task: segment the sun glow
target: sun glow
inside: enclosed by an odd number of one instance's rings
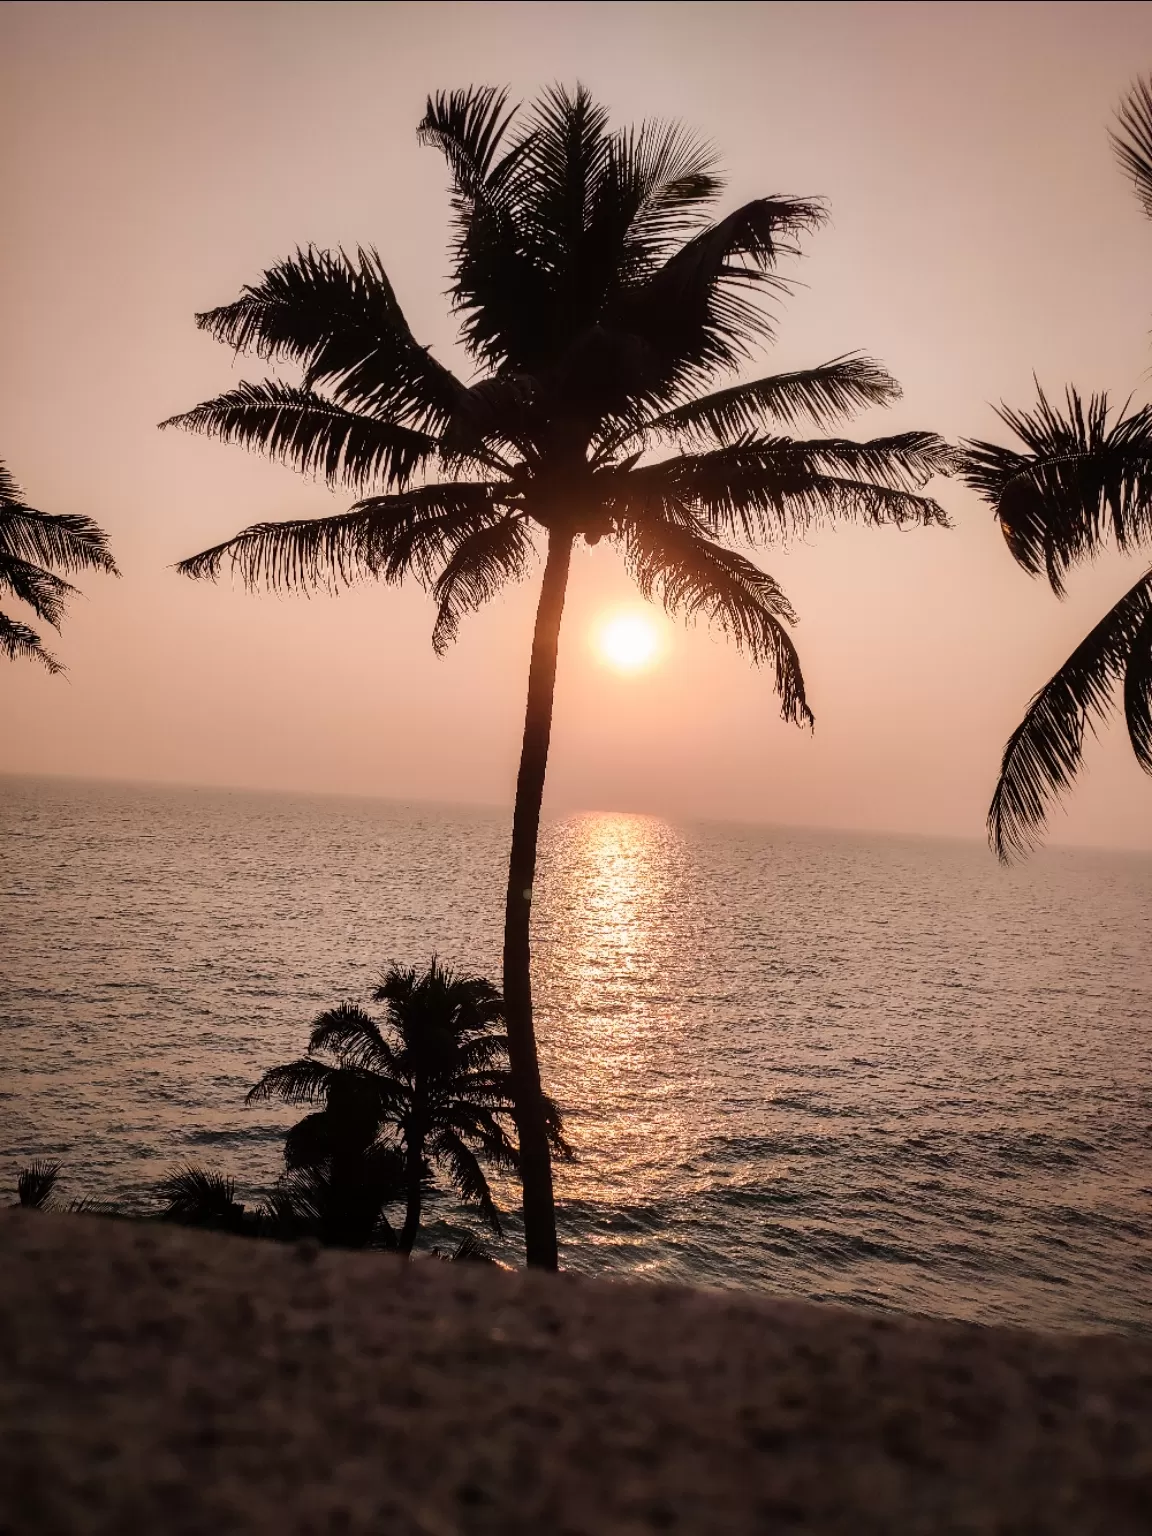
[[[656,626],[643,614],[630,612],[615,615],[600,625],[597,636],[597,647],[603,660],[619,672],[629,673],[641,671],[653,664],[660,650],[660,641]]]

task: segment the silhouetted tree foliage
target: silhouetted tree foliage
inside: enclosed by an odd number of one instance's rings
[[[38,1160],[20,1170],[17,1177],[17,1202],[20,1207],[42,1211],[54,1208],[54,1193],[61,1171],[61,1164]]]
[[[357,1171],[377,1168],[394,1193],[402,1190],[406,1209],[396,1246],[410,1253],[418,1232],[431,1171],[438,1170],[465,1202],[475,1206],[495,1234],[503,1229],[482,1163],[519,1171],[519,1157],[508,1127],[514,1109],[501,995],[487,980],[453,971],[433,960],[427,969],[390,967],[371,996],[386,1007],[381,1021],[351,1002],[323,1012],[313,1024],[307,1057],[269,1070],[248,1095],[249,1103],[278,1098],[290,1104],[321,1104],[289,1130],[285,1142],[286,1188],[305,1176],[332,1178],[354,1188]],[[558,1109],[546,1099],[547,1124],[552,1147],[566,1154]]]
[[[473,1262],[494,1265],[498,1262],[474,1234],[467,1234],[450,1254],[436,1248],[432,1250],[432,1256],[450,1262]]]
[[[153,1219],[214,1231],[291,1241],[308,1237],[328,1246],[411,1251],[437,1174],[501,1236],[501,1223],[483,1163],[518,1172],[519,1160],[511,1134],[512,1097],[502,997],[488,981],[433,962],[425,969],[391,967],[371,994],[385,1008],[381,1020],[348,1003],[320,1014],[312,1029],[307,1057],[269,1071],[246,1097],[249,1104],[276,1097],[288,1103],[321,1105],[290,1128],[285,1137],[284,1172],[269,1196],[252,1207],[237,1198],[235,1179],[220,1170],[189,1164],[176,1167],[152,1188],[159,1207]],[[54,1195],[62,1167],[38,1160],[17,1173],[18,1204],[38,1210],[58,1209]],[[471,1233],[449,1255],[434,1249],[437,1258],[496,1262]],[[545,1100],[550,1145],[561,1155],[569,1155],[557,1107]],[[103,1202],[72,1202],[66,1209],[105,1215],[132,1215]],[[389,1206],[402,1208],[402,1222],[389,1220]]]
[[[240,1233],[251,1230],[258,1222],[258,1217],[235,1198],[235,1180],[217,1170],[191,1165],[185,1165],[174,1170],[155,1186],[155,1195],[162,1204],[159,1219],[211,1230]]]
[[[192,1165],[177,1168],[154,1188],[161,1205],[158,1219],[203,1229],[287,1241],[311,1238],[329,1247],[396,1249],[397,1239],[384,1207],[405,1197],[403,1158],[396,1149],[376,1146],[355,1157],[321,1157],[308,1167],[289,1167],[268,1197],[252,1208],[237,1200],[234,1179],[216,1170]]]
[[[964,445],[962,476],[993,507],[1012,556],[1030,574],[1044,576],[1059,597],[1070,567],[1097,554],[1110,541],[1122,552],[1147,544],[1152,533],[1152,407],[1114,411],[1104,393],[1086,397],[1070,386],[1061,408],[1038,389],[1038,406],[1023,412],[1002,407],[998,413],[1022,447],[1005,447],[978,439]],[[1135,758],[1152,773],[1152,573],[1150,569],[1120,598],[1031,701],[1023,719],[1007,742],[988,818],[990,841],[1004,862],[1035,847],[1052,799],[1068,788],[1081,766],[1086,733],[1112,713],[1120,697]],[[1120,163],[1132,177],[1145,211],[1152,215],[1152,85],[1140,83],[1120,108],[1112,143]]]
[[[44,514],[28,506],[5,464],[0,461],[0,590],[29,607],[37,618],[59,630],[67,598],[78,590],[57,573],[94,569],[115,575],[119,574],[107,546],[107,536],[89,517],[73,514]],[[0,611],[0,652],[10,659],[25,657],[39,661],[52,673],[62,672],[62,664],[45,649],[36,630]]]
[[[38,1160],[18,1171],[16,1187],[18,1207],[43,1211],[109,1216],[121,1214],[114,1204],[89,1198],[73,1199],[62,1206],[57,1198],[57,1188],[62,1171],[60,1163]]]
[[[540,1086],[530,987],[529,918],[563,606],[574,545],[615,544],[643,594],[690,619],[703,615],[772,672],[785,720],[811,721],[802,670],[788,630],[796,617],[780,586],[744,552],[842,517],[874,524],[945,523],[943,511],[920,491],[952,458],[938,435],[912,431],[855,442],[835,433],[846,415],[897,398],[899,386],[876,361],[849,354],[811,368],[733,383],[730,377],[774,336],[770,303],[788,290],[777,266],[825,216],[811,198],[765,196],[718,215],[723,184],[713,151],[679,125],[655,122],[616,131],[585,89],[549,91],[524,115],[495,88],[472,88],[431,97],[418,136],[443,154],[449,168],[453,225],[451,296],[477,377],[466,385],[413,337],[377,252],[300,250],[270,269],[233,303],[199,315],[199,326],[235,350],[299,368],[299,382],[248,381],[176,418],[174,424],[263,451],[360,498],[339,516],[256,525],[182,563],[186,575],[216,578],[226,563],[250,586],[330,590],[367,578],[420,581],[438,605],[432,640],[439,652],[454,639],[462,618],[529,573],[539,542],[546,553],[532,652],[507,889],[503,975],[530,1264],[557,1264],[547,1101]]]
[[[324,1245],[355,1248],[371,1247],[395,1250],[399,1247],[398,1234],[385,1208],[405,1199],[406,1189],[404,1157],[396,1147],[375,1145],[349,1157],[327,1156],[303,1166],[289,1167],[264,1205],[276,1236],[313,1236]]]

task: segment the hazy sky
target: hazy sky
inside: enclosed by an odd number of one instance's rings
[[[225,301],[298,244],[378,246],[417,334],[465,371],[445,304],[447,204],[442,160],[414,140],[427,91],[476,82],[508,83],[523,98],[551,82],[584,80],[620,120],[675,114],[716,141],[730,174],[728,205],[774,192],[825,195],[833,218],[810,242],[767,369],[809,364],[858,347],[882,359],[905,384],[905,401],[854,425],[860,435],[917,426],[955,437],[996,433],[990,401],[1028,402],[1033,378],[1147,398],[1152,302],[1152,228],[1108,153],[1105,131],[1115,104],[1137,73],[1152,71],[1150,4],[274,4],[9,4],[0,9],[3,345],[0,453],[42,510],[88,512],[110,531],[123,580],[86,579],[56,649],[71,669],[65,681],[25,663],[0,666],[0,769],[483,801],[510,800],[522,715],[534,587],[517,588],[465,627],[448,659],[431,654],[431,603],[418,589],[368,588],[330,600],[257,597],[178,579],[170,564],[258,519],[313,514],[348,501],[242,450],[156,428],[157,421],[261,370],[195,331],[193,312]],[[627,679],[603,668],[590,642],[598,618],[633,599],[614,554],[602,547],[579,556],[562,645],[550,804],[977,835],[1004,740],[1035,689],[1133,577],[1118,556],[1076,576],[1065,604],[1014,567],[985,508],[957,485],[939,484],[954,530],[837,530],[762,556],[802,615],[796,634],[818,720],[814,737],[781,724],[768,679],[707,630],[672,628],[660,667]],[[1152,847],[1152,789],[1114,729],[1053,831],[1057,839]]]

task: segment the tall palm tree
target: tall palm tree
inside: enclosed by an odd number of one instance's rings
[[[119,575],[107,545],[107,535],[88,517],[75,514],[43,514],[27,505],[20,490],[4,463],[0,460],[0,593],[5,592],[30,607],[38,618],[59,630],[66,599],[77,590],[55,572],[93,569]],[[31,627],[0,612],[0,651],[10,659],[25,657],[40,661],[52,674],[62,672],[62,664],[43,647],[40,637]]]
[[[529,929],[561,621],[574,545],[607,539],[617,546],[643,594],[690,618],[702,614],[773,671],[785,720],[811,722],[802,673],[788,629],[795,616],[779,584],[739,549],[844,517],[876,524],[945,523],[940,506],[918,492],[952,461],[940,437],[919,431],[866,440],[784,435],[801,426],[826,434],[853,410],[893,401],[899,386],[876,362],[857,356],[716,389],[773,334],[767,302],[787,289],[776,267],[824,217],[818,202],[792,197],[759,198],[716,218],[722,183],[712,151],[679,126],[653,123],[614,132],[585,89],[548,91],[525,117],[497,89],[475,88],[431,97],[418,136],[441,151],[449,167],[454,226],[451,296],[477,377],[465,384],[412,336],[377,252],[296,251],[228,305],[197,316],[199,326],[234,349],[301,368],[300,383],[247,382],[173,420],[177,425],[260,450],[362,495],[344,515],[255,526],[181,564],[188,576],[217,578],[226,560],[248,585],[296,589],[414,576],[438,603],[432,644],[442,652],[465,615],[526,574],[539,539],[544,551],[514,813],[504,929],[504,989],[520,1148],[528,1262],[555,1268],[557,1253],[549,1141],[532,1014]]]
[[[439,1166],[462,1197],[476,1206],[493,1231],[500,1235],[501,1223],[481,1159],[515,1170],[519,1167],[518,1151],[504,1124],[514,1110],[501,996],[487,980],[455,972],[433,960],[427,971],[392,966],[372,993],[373,1001],[387,1005],[383,1024],[359,1007],[345,1003],[320,1015],[312,1027],[308,1057],[271,1069],[249,1093],[248,1103],[277,1098],[291,1104],[318,1103],[324,1105],[289,1130],[284,1153],[289,1170],[314,1168],[323,1161],[338,1169],[341,1158],[361,1159],[397,1145],[402,1151],[406,1211],[397,1247],[410,1253],[419,1229],[430,1163]],[[545,1100],[546,1128],[553,1148],[566,1152],[557,1107]]]
[[[1001,408],[998,414],[1022,445],[1022,450],[979,440],[965,443],[961,474],[993,507],[1011,554],[1027,572],[1045,576],[1056,596],[1063,596],[1065,576],[1073,565],[1095,555],[1111,540],[1121,552],[1136,549],[1152,540],[1152,407],[1111,411],[1106,393],[1085,397],[1069,386],[1062,409],[1038,390],[1038,406],[1025,412]],[[1152,568],[1121,597],[1033,698],[1006,746],[988,817],[989,840],[1003,862],[1034,847],[1053,799],[1069,787],[1081,765],[1086,733],[1113,713],[1119,692],[1132,748],[1141,767],[1152,773]],[[1111,142],[1122,167],[1132,178],[1145,211],[1152,217],[1152,82],[1139,83],[1121,106]]]

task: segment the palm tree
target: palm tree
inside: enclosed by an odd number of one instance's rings
[[[477,1209],[498,1236],[502,1226],[480,1158],[515,1171],[519,1166],[518,1152],[503,1123],[513,1110],[502,997],[488,981],[443,967],[434,959],[425,972],[392,966],[372,993],[373,1001],[387,1005],[383,1025],[360,1007],[346,1003],[320,1014],[312,1027],[308,1057],[271,1069],[249,1093],[248,1103],[277,1097],[291,1104],[321,1103],[323,1108],[305,1117],[287,1133],[285,1159],[289,1170],[306,1170],[402,1149],[405,1216],[397,1247],[409,1254],[419,1230],[430,1163],[440,1166],[457,1192]],[[545,1101],[546,1124],[552,1147],[565,1153],[559,1113],[550,1100]]]
[[[19,1170],[17,1178],[17,1206],[42,1211],[55,1209],[54,1191],[61,1172],[61,1164],[38,1160]]]
[[[264,1205],[263,1214],[270,1235],[280,1239],[312,1236],[328,1247],[398,1249],[398,1237],[385,1208],[404,1199],[406,1191],[404,1158],[398,1147],[376,1144],[352,1157],[333,1155],[288,1167]]]
[[[395,1148],[378,1146],[363,1149],[359,1157],[320,1155],[306,1165],[290,1165],[269,1196],[253,1209],[236,1199],[235,1179],[218,1171],[192,1164],[176,1168],[153,1188],[161,1204],[158,1220],[196,1228],[282,1241],[314,1238],[326,1246],[395,1249],[397,1238],[385,1214],[385,1206],[404,1196],[403,1160]]]
[[[257,1219],[236,1197],[235,1180],[215,1170],[189,1164],[176,1168],[155,1186],[155,1195],[163,1203],[159,1219],[183,1225],[225,1232],[239,1233],[251,1230]]]
[[[1104,393],[1087,398],[1070,386],[1061,409],[1038,388],[1038,406],[1026,412],[1001,408],[997,413],[1023,446],[1023,451],[976,439],[964,445],[961,474],[993,507],[1012,556],[1029,574],[1045,576],[1056,596],[1063,596],[1065,575],[1074,564],[1095,555],[1111,539],[1122,552],[1138,548],[1152,537],[1152,407],[1113,412]],[[1119,690],[1133,752],[1143,768],[1152,773],[1152,573],[1150,569],[1121,597],[1033,698],[1006,746],[988,817],[989,838],[1004,863],[1034,847],[1052,800],[1069,787],[1081,765],[1086,732],[1112,714]],[[1122,166],[1131,176],[1145,211],[1152,217],[1152,83],[1139,83],[1120,108],[1112,145]]]
[[[528,1263],[556,1267],[557,1253],[548,1127],[532,1016],[529,920],[562,616],[574,545],[615,543],[643,594],[688,617],[703,615],[773,673],[785,720],[811,722],[800,663],[787,629],[796,617],[779,585],[739,549],[844,517],[876,524],[945,523],[940,506],[918,492],[952,460],[938,436],[918,431],[860,441],[784,434],[803,425],[826,433],[854,410],[893,401],[900,388],[875,361],[847,355],[813,368],[715,388],[773,334],[766,301],[786,291],[777,265],[824,216],[817,201],[791,197],[759,198],[715,219],[722,183],[712,151],[679,126],[650,123],[616,132],[585,89],[548,91],[525,118],[496,89],[476,88],[431,97],[418,136],[441,151],[449,167],[454,224],[451,296],[477,377],[465,384],[412,336],[378,254],[297,250],[229,304],[198,316],[197,325],[234,349],[301,368],[301,381],[244,383],[172,420],[176,425],[260,450],[361,495],[347,513],[310,520],[258,524],[180,564],[186,575],[216,579],[226,560],[249,586],[301,589],[413,576],[438,603],[432,644],[442,652],[463,618],[527,572],[539,539],[545,556],[532,648],[507,885],[503,978],[520,1150]]]
[[[89,517],[73,514],[44,514],[28,506],[6,466],[0,460],[0,589],[30,607],[38,618],[58,629],[64,613],[65,600],[77,590],[54,572],[96,569],[115,575],[119,574],[107,546],[107,536]],[[62,672],[62,664],[46,650],[34,629],[0,612],[0,651],[10,659],[26,657],[40,661],[52,674]]]

